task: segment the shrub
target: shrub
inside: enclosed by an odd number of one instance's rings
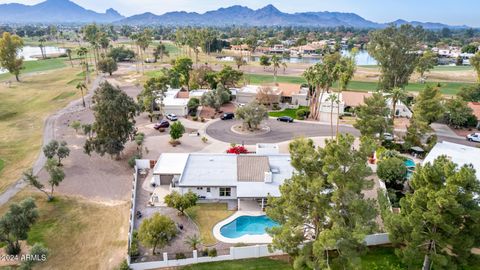
[[[182,259],[186,259],[186,255],[183,253],[176,253],[175,258],[178,260]]]
[[[142,158],[140,154],[138,154],[138,153],[134,155],[128,159],[128,165],[132,168],[136,167],[135,166],[135,163],[136,159],[140,159]]]
[[[134,231],[132,237],[132,242],[130,247],[129,252],[130,257],[136,257],[140,255],[140,253],[138,245],[138,232],[136,231]]]
[[[231,154],[238,154],[236,155],[243,154],[247,154],[248,152],[248,150],[243,146],[233,146],[227,150],[226,153]]]
[[[131,270],[131,269],[128,265],[128,264],[127,260],[123,260],[118,269],[119,270]]]
[[[195,117],[192,117],[193,122],[194,121],[198,121],[198,117],[197,116],[193,116]]]
[[[72,127],[75,131],[77,134],[80,129],[82,125],[80,121],[74,120],[76,121],[72,121],[70,125],[70,127]]]
[[[377,173],[380,179],[381,179],[388,183],[393,183],[404,180],[407,172],[407,168],[404,163],[402,159],[395,157],[391,158],[388,158],[379,162],[377,170]]]
[[[208,138],[204,136],[203,136],[201,140],[202,140],[203,143],[207,143],[208,142]]]
[[[211,257],[217,257],[217,250],[214,248],[208,251],[208,256]]]
[[[203,117],[200,118],[200,119],[202,123],[205,122],[205,118]]]
[[[272,109],[275,110],[279,110],[282,108],[278,105],[280,104],[275,103],[274,105],[273,103]]]
[[[201,251],[201,255],[204,256],[208,256],[209,252],[209,250],[210,249],[206,248],[205,249]]]
[[[310,114],[309,110],[305,109],[298,109],[296,112],[297,119],[302,120],[306,118],[307,116],[308,118],[309,112]]]

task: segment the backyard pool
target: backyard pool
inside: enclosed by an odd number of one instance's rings
[[[257,216],[248,216],[244,215],[238,217],[229,223],[224,225],[220,228],[220,233],[223,237],[230,238],[237,238],[248,235],[266,235],[266,228],[271,228],[279,225],[278,224],[265,215]]]
[[[408,158],[409,159],[406,159],[404,163],[407,168],[407,173],[405,177],[408,181],[413,176],[415,169],[416,165],[414,161],[413,160]]]
[[[406,159],[406,161],[404,163],[407,168],[415,168],[416,166],[415,162],[411,159]]]

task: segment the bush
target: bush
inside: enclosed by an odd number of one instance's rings
[[[131,270],[131,269],[128,265],[128,264],[127,260],[123,260],[119,267],[118,266],[118,270]]]
[[[299,109],[296,111],[296,115],[297,119],[302,120],[303,120],[308,117],[310,113],[308,109]]]
[[[202,123],[205,122],[205,118],[203,117],[200,118],[200,119]]]
[[[197,116],[193,116],[195,117],[192,117],[193,122],[194,121],[198,121],[198,117]]]
[[[138,245],[138,232],[136,231],[134,231],[132,237],[132,242],[130,247],[129,252],[130,257],[136,257],[140,255],[140,253]]]
[[[208,138],[204,136],[203,136],[201,140],[202,140],[203,143],[207,143],[208,142]]]
[[[140,159],[142,158],[140,154],[138,154],[138,153],[134,155],[128,159],[128,165],[132,168],[136,167],[135,166],[135,163],[136,159]]]
[[[211,257],[217,257],[217,250],[214,248],[208,251],[208,256]]]
[[[401,182],[405,177],[407,172],[407,168],[404,163],[402,159],[395,157],[380,161],[377,169],[377,173],[380,179],[384,180],[387,184],[392,183],[393,184],[397,182]]]
[[[178,260],[182,259],[186,259],[186,255],[183,253],[176,253],[175,258]]]
[[[272,109],[275,110],[279,110],[282,108],[278,105],[280,104],[275,103],[274,105],[273,103]]]
[[[238,154],[236,155],[243,154],[247,154],[248,152],[248,150],[243,146],[233,146],[227,150],[226,153],[231,154]]]
[[[206,248],[200,252],[202,256],[208,256],[209,252],[209,250],[210,249]]]
[[[72,127],[75,131],[77,134],[78,132],[82,126],[82,125],[80,121],[75,120],[71,122],[70,127]]]

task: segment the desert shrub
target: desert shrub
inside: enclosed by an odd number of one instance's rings
[[[211,248],[208,252],[208,256],[211,257],[217,257],[217,251],[214,247],[212,250]]]

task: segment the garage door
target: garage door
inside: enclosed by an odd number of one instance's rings
[[[170,185],[172,183],[173,175],[160,175],[160,185]]]

